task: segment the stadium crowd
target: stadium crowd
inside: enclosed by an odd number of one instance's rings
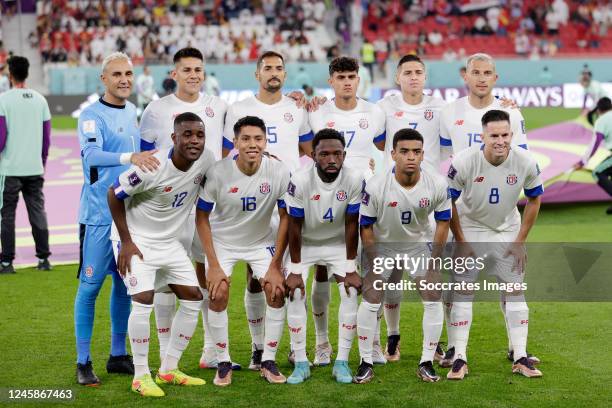
[[[289,61],[318,61],[325,60],[326,55],[321,38],[325,36],[322,24],[326,8],[325,3],[320,0],[297,2],[290,0],[266,0],[252,1],[242,0],[160,1],[150,0],[78,1],[55,0],[37,3],[37,33],[30,36],[31,46],[39,48],[44,62],[67,62],[73,65],[99,64],[105,55],[117,50],[125,52],[137,63],[168,63],[178,49],[188,46],[193,46],[203,50],[208,61],[236,63],[255,61],[262,50],[275,48],[282,51]]]

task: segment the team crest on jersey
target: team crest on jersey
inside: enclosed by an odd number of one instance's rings
[[[292,196],[295,196],[295,192],[296,188],[295,184],[294,184],[291,182],[289,182],[287,190],[288,194]]]
[[[431,121],[433,118],[434,114],[432,110],[430,109],[426,109],[424,112],[424,117],[427,121]]]
[[[510,174],[512,175],[507,176],[507,184],[509,185],[513,185],[517,183],[518,179],[518,177],[514,174]]]
[[[260,193],[264,194],[268,194],[270,191],[271,190],[270,185],[268,182],[263,182],[260,186],[259,191],[260,189]]]
[[[369,205],[370,197],[370,195],[364,190],[362,193],[362,199],[361,203],[366,206]]]
[[[93,274],[94,271],[92,266],[87,266],[85,270],[85,275],[86,277],[90,278],[94,275]]]
[[[449,179],[454,180],[455,176],[457,175],[457,171],[452,164],[451,164],[448,171],[448,175],[447,173]]]
[[[137,278],[135,276],[131,276],[129,280],[129,284],[133,287],[135,287],[136,286],[138,282],[137,283]]]
[[[402,111],[396,111],[394,115],[395,117],[399,118],[403,117],[404,112]]]
[[[214,117],[215,114],[213,109],[211,107],[207,106],[205,109],[205,112],[206,116],[211,118]]]
[[[142,181],[136,172],[132,172],[132,173],[128,175],[128,181],[130,186],[135,186],[141,183]]]
[[[327,122],[326,125],[328,128],[333,128],[335,124],[335,122],[331,121],[329,122]]]
[[[294,119],[291,113],[288,112],[284,114],[284,120],[288,123],[292,123]]]
[[[347,193],[343,190],[336,192],[336,197],[338,201],[345,201],[347,198]]]
[[[367,129],[369,125],[367,119],[363,118],[359,120],[359,127],[362,129]]]
[[[425,197],[424,197],[419,200],[419,207],[421,208],[425,208],[430,206],[430,202],[429,198]]]
[[[203,175],[201,174],[197,175],[194,179],[194,184],[201,184],[203,179]]]

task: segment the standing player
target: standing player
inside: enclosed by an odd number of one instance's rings
[[[306,333],[307,319],[304,284],[307,280],[310,266],[317,264],[324,265],[337,282],[341,300],[338,315],[338,353],[332,374],[339,383],[352,383],[352,374],[347,362],[355,333],[358,293],[362,282],[356,271],[356,260],[358,241],[358,223],[362,184],[362,171],[344,166],[345,152],[345,138],[335,129],[322,129],[313,138],[313,159],[315,164],[292,175],[288,190],[287,203],[290,215],[289,228],[289,248],[291,257],[286,284],[290,294],[287,312],[287,317],[292,346],[295,356],[295,370],[286,382],[293,384],[301,383],[310,376],[310,369],[306,354]]]
[[[333,128],[342,134],[346,142],[346,157],[345,166],[357,169],[366,180],[373,175],[370,164],[375,149],[383,151],[385,136],[385,121],[384,114],[378,106],[357,97],[357,92],[360,79],[358,74],[359,64],[355,59],[347,57],[337,57],[329,65],[329,77],[328,82],[334,91],[335,97],[319,106],[318,109],[309,114],[309,122],[314,132],[326,129]],[[317,266],[311,294],[312,312],[315,323],[316,341],[314,365],[324,366],[330,364],[331,360],[332,349],[328,337],[328,309],[330,301],[330,289],[328,281],[328,271],[322,266]],[[377,361],[385,360],[381,352]]]
[[[595,123],[594,133],[592,142],[585,154],[582,160],[573,167],[577,170],[585,166],[589,159],[594,155],[603,140],[606,149],[612,153],[612,103],[610,98],[604,97],[599,100],[596,107],[596,111],[599,116]],[[612,154],[594,168],[593,175],[600,187],[603,188],[612,198]],[[608,215],[612,215],[612,206],[606,210]]]
[[[305,109],[298,107],[295,100],[282,94],[282,88],[287,76],[282,55],[273,51],[266,51],[259,57],[255,74],[259,87],[257,95],[235,103],[229,107],[226,118],[223,145],[229,149],[233,148],[232,139],[234,138],[233,127],[240,118],[247,116],[255,116],[261,118],[266,124],[267,145],[265,150],[279,159],[293,172],[300,167],[300,151],[309,157],[312,151],[311,142],[313,135],[309,126],[307,113]],[[252,278],[252,271],[248,270],[248,283],[245,291],[244,302],[250,331],[252,339],[252,356],[249,368],[253,370],[259,370],[263,348],[263,332],[266,303],[265,297],[257,280]],[[277,224],[276,214],[273,218],[273,224]]]
[[[423,62],[418,56],[410,54],[402,57],[398,63],[394,82],[399,85],[401,93],[388,95],[376,104],[384,111],[386,119],[385,164],[385,169],[390,169],[395,164],[391,158],[392,142],[393,136],[400,130],[406,128],[416,129],[424,138],[424,155],[423,166],[431,172],[439,173],[440,167],[440,112],[445,103],[442,99],[432,96],[428,96],[423,93],[427,78],[426,68]],[[400,315],[402,295],[402,291],[386,291],[383,306],[387,330],[387,344],[385,352],[385,359],[392,362],[400,360]],[[374,345],[375,351],[379,346],[380,318]],[[440,347],[435,356],[437,362],[444,356]]]
[[[227,109],[227,103],[215,95],[206,95],[199,92],[204,79],[204,57],[198,49],[188,47],[180,50],[173,56],[174,68],[171,74],[177,85],[176,92],[151,102],[143,114],[141,122],[141,147],[143,151],[158,148],[169,148],[173,145],[170,136],[173,131],[173,121],[181,112],[192,112],[199,116],[205,125],[207,149],[213,153],[215,160],[220,160],[230,150],[222,150],[222,139],[224,119]],[[160,348],[162,359],[169,340],[169,330],[176,309],[174,293],[159,293],[155,294],[154,308]],[[181,233],[180,240],[187,252],[196,262],[196,270],[202,288],[205,288],[204,265],[204,255],[195,228],[195,206]],[[204,345],[200,363],[201,368],[216,368],[214,348],[207,327],[208,295],[206,289],[202,289],[203,297],[202,312],[204,335]]]
[[[81,253],[78,275],[80,281],[75,301],[75,331],[77,347],[77,382],[83,385],[98,385],[100,381],[93,371],[90,355],[90,349],[96,298],[107,275],[111,274],[113,278],[110,307],[111,321],[111,351],[107,366],[108,373],[133,373],[132,357],[127,355],[125,341],[130,305],[130,299],[116,269],[110,238],[112,220],[106,200],[107,189],[130,162],[144,170],[154,170],[160,164],[151,152],[138,153],[140,143],[135,106],[127,100],[131,93],[133,81],[133,67],[128,55],[121,53],[112,53],[103,61],[101,79],[105,87],[105,93],[99,100],[85,109],[79,117],[78,130],[85,183],[82,188],[79,214]]]
[[[368,383],[373,377],[372,345],[377,323],[377,313],[380,308],[384,290],[383,283],[388,281],[399,282],[405,269],[397,265],[389,270],[377,271],[373,268],[374,257],[394,258],[398,255],[414,258],[435,258],[441,255],[447,240],[451,207],[447,186],[442,176],[422,168],[424,139],[415,129],[403,129],[394,134],[392,155],[395,165],[394,170],[373,176],[366,184],[360,210],[361,239],[365,257],[364,264],[366,272],[363,279],[363,297],[357,315],[357,328],[361,363],[353,381],[357,383]],[[433,361],[443,324],[444,317],[440,291],[421,290],[421,282],[435,282],[439,280],[439,272],[432,269],[428,263],[410,272],[419,289],[424,309],[422,321],[423,329],[423,349],[417,375],[425,382],[435,382],[440,380],[433,367]],[[429,216],[433,211],[436,222],[435,231],[433,235],[433,248],[428,245],[432,234]]]
[[[287,244],[287,215],[284,199],[289,181],[289,169],[281,162],[263,154],[266,147],[266,126],[260,118],[247,116],[238,120],[234,126],[234,143],[239,153],[234,159],[228,158],[216,163],[207,175],[207,181],[198,201],[197,228],[206,254],[207,268],[207,284],[210,296],[209,313],[209,327],[216,349],[218,364],[214,385],[225,386],[231,384],[232,368],[228,347],[228,315],[229,283],[233,268],[238,261],[246,261],[253,269],[253,276],[258,279],[265,293],[267,305],[265,313],[264,349],[262,354],[261,375],[270,383],[283,383],[287,380],[279,371],[275,362],[275,355],[282,335],[286,312],[284,305],[284,278],[282,272],[282,260]],[[271,226],[272,212],[277,205],[280,218],[278,232]]]
[[[132,299],[132,310],[129,317],[128,327],[135,368],[132,390],[144,396],[160,397],[166,395],[152,380],[148,364],[148,353],[150,338],[150,317],[155,289],[170,288],[179,298],[180,305],[172,323],[169,342],[156,379],[157,384],[203,385],[206,381],[183,374],[178,368],[178,362],[196,327],[202,299],[196,274],[187,252],[179,241],[180,233],[198,196],[198,192],[208,169],[214,162],[213,154],[205,149],[205,130],[203,121],[195,113],[187,112],[176,116],[172,138],[175,144],[171,150],[162,149],[155,156],[162,163],[156,171],[147,173],[133,167],[121,174],[108,192],[108,204],[121,241],[116,249],[118,269]]]
[[[483,148],[476,147],[462,151],[455,156],[448,173],[448,180],[453,201],[453,217],[450,223],[456,243],[486,243],[487,257],[495,260],[494,273],[502,283],[522,283],[526,258],[524,243],[537,218],[543,189],[538,165],[528,152],[523,149],[511,146],[513,135],[508,112],[490,109],[481,119]],[[529,377],[539,377],[543,374],[533,366],[533,360],[529,359],[526,351],[529,311],[522,291],[502,292],[502,298],[505,308],[506,324],[512,348],[513,372]],[[472,318],[472,306],[473,294],[469,292],[454,292],[448,328],[450,337],[454,339],[454,351],[452,369],[447,375],[447,379],[460,380],[468,373],[466,352]],[[528,200],[523,213],[522,222],[516,204],[523,190]],[[461,195],[462,201],[456,201]]]
[[[481,118],[489,109],[500,109],[506,111],[510,116],[510,123],[512,127],[513,136],[511,141],[513,145],[527,149],[527,139],[524,118],[518,109],[506,109],[503,101],[494,97],[492,91],[498,77],[492,57],[486,54],[479,53],[469,57],[466,66],[465,82],[469,90],[469,94],[445,106],[441,111],[440,140],[444,155],[451,153],[456,154],[472,146],[480,146],[482,142],[482,129]],[[450,334],[448,338],[448,349],[444,359],[439,363],[444,367],[448,367],[452,364],[454,348],[454,340]],[[451,301],[446,299],[447,334],[452,332],[449,317]],[[500,305],[505,317],[504,301],[500,299]],[[513,351],[508,331],[509,352]]]

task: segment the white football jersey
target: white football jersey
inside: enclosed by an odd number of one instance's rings
[[[198,197],[199,189],[209,170],[215,162],[213,154],[205,149],[200,158],[185,172],[176,168],[171,160],[172,150],[162,149],[154,155],[160,162],[160,166],[154,172],[144,172],[134,165],[118,177],[113,186],[116,197],[125,201],[127,223],[131,235],[137,237],[139,241],[154,244],[177,240]],[[111,239],[118,241],[119,236],[113,223]]]
[[[269,243],[273,246],[275,239],[270,222],[274,208],[277,204],[281,208],[285,207],[285,196],[289,182],[289,171],[286,165],[275,159],[263,156],[259,170],[253,175],[248,176],[238,169],[235,158],[228,157],[214,164],[208,173],[205,185],[201,191],[197,206],[201,210],[212,212],[210,219],[213,240],[231,248],[252,249],[263,243]]]
[[[362,172],[356,169],[348,167],[343,167],[335,181],[328,183],[322,181],[317,172],[315,165],[310,166],[291,175],[291,180],[288,187],[287,204],[291,216],[303,218],[302,237],[304,245],[337,245],[345,243],[345,214],[358,214],[360,205],[363,182]]]
[[[296,102],[285,95],[277,104],[269,105],[259,101],[256,97],[252,96],[231,105],[228,110],[225,123],[224,138],[224,145],[233,147],[234,132],[233,128],[235,123],[241,118],[247,116],[255,116],[260,118],[264,121],[267,131],[267,151],[281,160],[292,172],[300,167],[299,143],[310,141],[313,137],[308,121],[308,116],[306,110],[302,108],[297,108]]]
[[[171,136],[174,130],[174,119],[180,114],[186,112],[192,112],[198,115],[203,120],[205,127],[205,147],[212,152],[216,160],[220,160],[222,155],[222,140],[224,120],[228,106],[226,102],[216,96],[201,94],[196,102],[191,103],[182,101],[176,95],[171,94],[150,103],[143,113],[140,124],[141,139],[154,144],[156,148],[172,148],[173,144]]]
[[[398,183],[392,170],[383,174],[377,174],[366,183],[360,208],[360,225],[374,225],[374,231],[376,242],[392,243],[413,242],[427,242],[431,240],[433,231],[429,217],[430,213],[434,212],[434,219],[439,220],[449,220],[451,216],[451,201],[447,184],[442,176],[437,173],[425,169],[421,171],[419,180],[415,186],[408,190]]]
[[[385,139],[385,118],[384,113],[377,105],[358,98],[356,107],[352,110],[348,111],[337,108],[333,99],[320,106],[316,111],[309,113],[310,125],[314,133],[326,128],[332,128],[343,134],[346,144],[345,149],[347,153],[344,164],[365,172],[369,170],[369,162],[376,148],[373,144]]]
[[[430,171],[439,172],[440,162],[440,115],[441,109],[445,106],[445,102],[440,98],[424,95],[421,103],[417,105],[411,105],[406,103],[403,99],[401,93],[389,95],[377,102],[377,105],[381,107],[385,114],[386,120],[385,168],[389,169],[393,167],[394,163],[391,157],[391,152],[393,148],[393,138],[396,132],[401,129],[408,128],[417,130],[424,138],[424,156],[423,167],[428,167]]]
[[[482,125],[481,120],[483,115],[488,111],[493,109],[506,111],[510,116],[510,123],[513,134],[512,141],[512,145],[519,146],[527,149],[527,138],[525,126],[525,121],[519,109],[507,109],[501,107],[501,101],[495,97],[490,106],[482,109],[476,109],[468,102],[468,95],[446,105],[441,112],[440,135],[440,143],[443,148],[452,148],[453,155],[472,146],[478,146],[482,145]]]
[[[529,197],[536,197],[542,194],[543,190],[539,167],[529,152],[521,148],[512,148],[506,160],[498,166],[494,166],[485,159],[483,150],[477,147],[473,147],[457,154],[453,160],[448,173],[448,181],[453,198],[463,198],[456,203],[463,230],[504,232],[509,231],[519,231],[521,219],[516,205],[522,191]]]

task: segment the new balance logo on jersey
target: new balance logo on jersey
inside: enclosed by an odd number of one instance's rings
[[[426,109],[424,113],[424,117],[427,121],[431,121],[433,118],[434,114],[432,110],[428,109]]]
[[[166,186],[163,191],[167,193],[172,191],[173,187],[171,186]]]
[[[462,126],[464,124],[464,120],[457,120],[455,123],[456,126]]]
[[[333,128],[335,124],[335,122],[331,121],[329,122],[327,122],[326,125],[328,128]]]
[[[485,178],[483,177],[485,176],[479,176],[474,179],[474,183],[479,183],[483,182]]]
[[[430,202],[429,198],[425,197],[424,197],[419,200],[419,207],[421,208],[425,208],[430,206]]]
[[[237,193],[239,189],[237,188],[239,187],[234,186],[232,187],[230,187],[229,191],[228,189],[228,193]]]
[[[345,191],[341,190],[336,193],[336,197],[338,201],[345,201],[347,198],[347,193]]]
[[[507,184],[509,185],[513,185],[517,183],[518,179],[518,177],[514,174],[512,174],[507,176]]]
[[[316,194],[314,195],[313,195],[310,199],[314,201],[316,201],[320,200],[320,194]]]
[[[396,111],[398,112],[395,112],[394,116],[397,118],[399,118],[403,117],[404,112],[400,111]]]
[[[393,207],[391,208],[397,207],[398,203],[399,202],[394,201],[393,202],[389,202],[388,207]]]

